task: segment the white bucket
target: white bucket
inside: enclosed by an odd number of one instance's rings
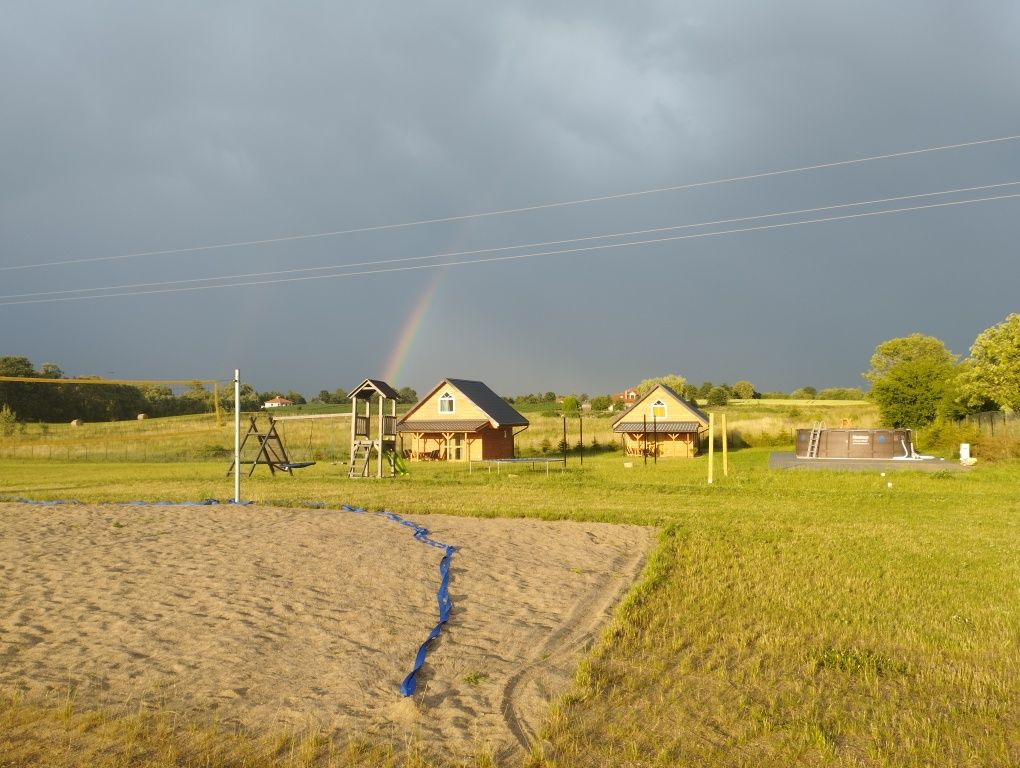
[[[966,461],[970,459],[970,443],[961,443],[959,451],[961,461]]]

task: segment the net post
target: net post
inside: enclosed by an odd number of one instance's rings
[[[240,503],[240,418],[241,414],[240,403],[240,384],[239,369],[235,369],[233,382],[234,386],[234,503]]]

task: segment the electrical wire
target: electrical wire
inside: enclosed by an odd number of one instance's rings
[[[529,248],[537,248],[604,239],[609,239],[742,222],[894,202],[920,198],[985,190],[1020,185],[1020,181],[1012,181],[977,186],[899,196],[795,210],[630,231],[565,239],[442,253],[430,255],[386,259],[290,269],[142,283],[122,284],[89,288],[79,288],[0,295],[0,300],[118,290],[159,287],[210,282],[221,280],[234,280],[290,274],[317,272],[358,267],[438,259]]]
[[[482,212],[322,232],[159,250],[30,264],[0,266],[0,271],[21,270],[157,256],[175,255],[205,251],[289,242],[405,228],[522,213],[588,204],[726,184],[896,158],[1012,141],[1020,139],[1020,134],[928,147],[784,169],[656,188]]]
[[[619,243],[592,245],[574,248],[506,255],[433,264],[418,264],[322,275],[313,275],[210,285],[187,286],[149,290],[138,290],[83,296],[69,296],[7,301],[0,301],[0,306],[48,303],[196,291],[226,288],[267,285],[316,280],[479,264],[543,257],[573,253],[596,251],[726,235],[856,219],[894,214],[1020,198],[1020,193],[938,203],[812,219],[709,232],[680,235]]]

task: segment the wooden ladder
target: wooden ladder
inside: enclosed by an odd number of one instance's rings
[[[807,452],[807,458],[817,458],[821,432],[824,428],[824,424],[818,421],[813,427],[810,435],[809,444]]]
[[[350,460],[348,477],[353,478],[357,476],[364,477],[368,476],[372,448],[374,447],[373,442],[369,441],[360,441],[354,444]],[[362,459],[364,460],[359,473],[358,468],[358,462]]]

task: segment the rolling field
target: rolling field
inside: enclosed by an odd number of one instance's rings
[[[1020,504],[1016,492],[1020,463],[1006,462],[959,473],[770,472],[764,447],[732,452],[729,475],[707,486],[705,458],[626,467],[619,452],[586,456],[583,469],[573,458],[565,471],[487,471],[483,465],[412,464],[409,478],[347,481],[343,465],[325,461],[289,476],[270,477],[264,466],[242,484],[242,497],[267,505],[296,507],[354,505],[397,512],[428,525],[427,514],[631,523],[658,528],[658,540],[646,568],[578,669],[574,683],[550,710],[526,766],[962,766],[1020,765]],[[0,710],[0,765],[234,765],[437,766],[450,764],[438,744],[380,744],[353,734],[338,741],[318,732],[242,733],[207,722],[182,722],[171,712],[80,711],[73,700],[29,701],[8,690]],[[183,462],[38,460],[0,459],[0,501],[22,497],[100,502],[229,498],[228,459]],[[757,412],[752,419],[816,419],[802,409],[799,416]],[[116,507],[116,520],[131,526],[131,507]],[[481,754],[467,765],[492,765],[492,756]]]

